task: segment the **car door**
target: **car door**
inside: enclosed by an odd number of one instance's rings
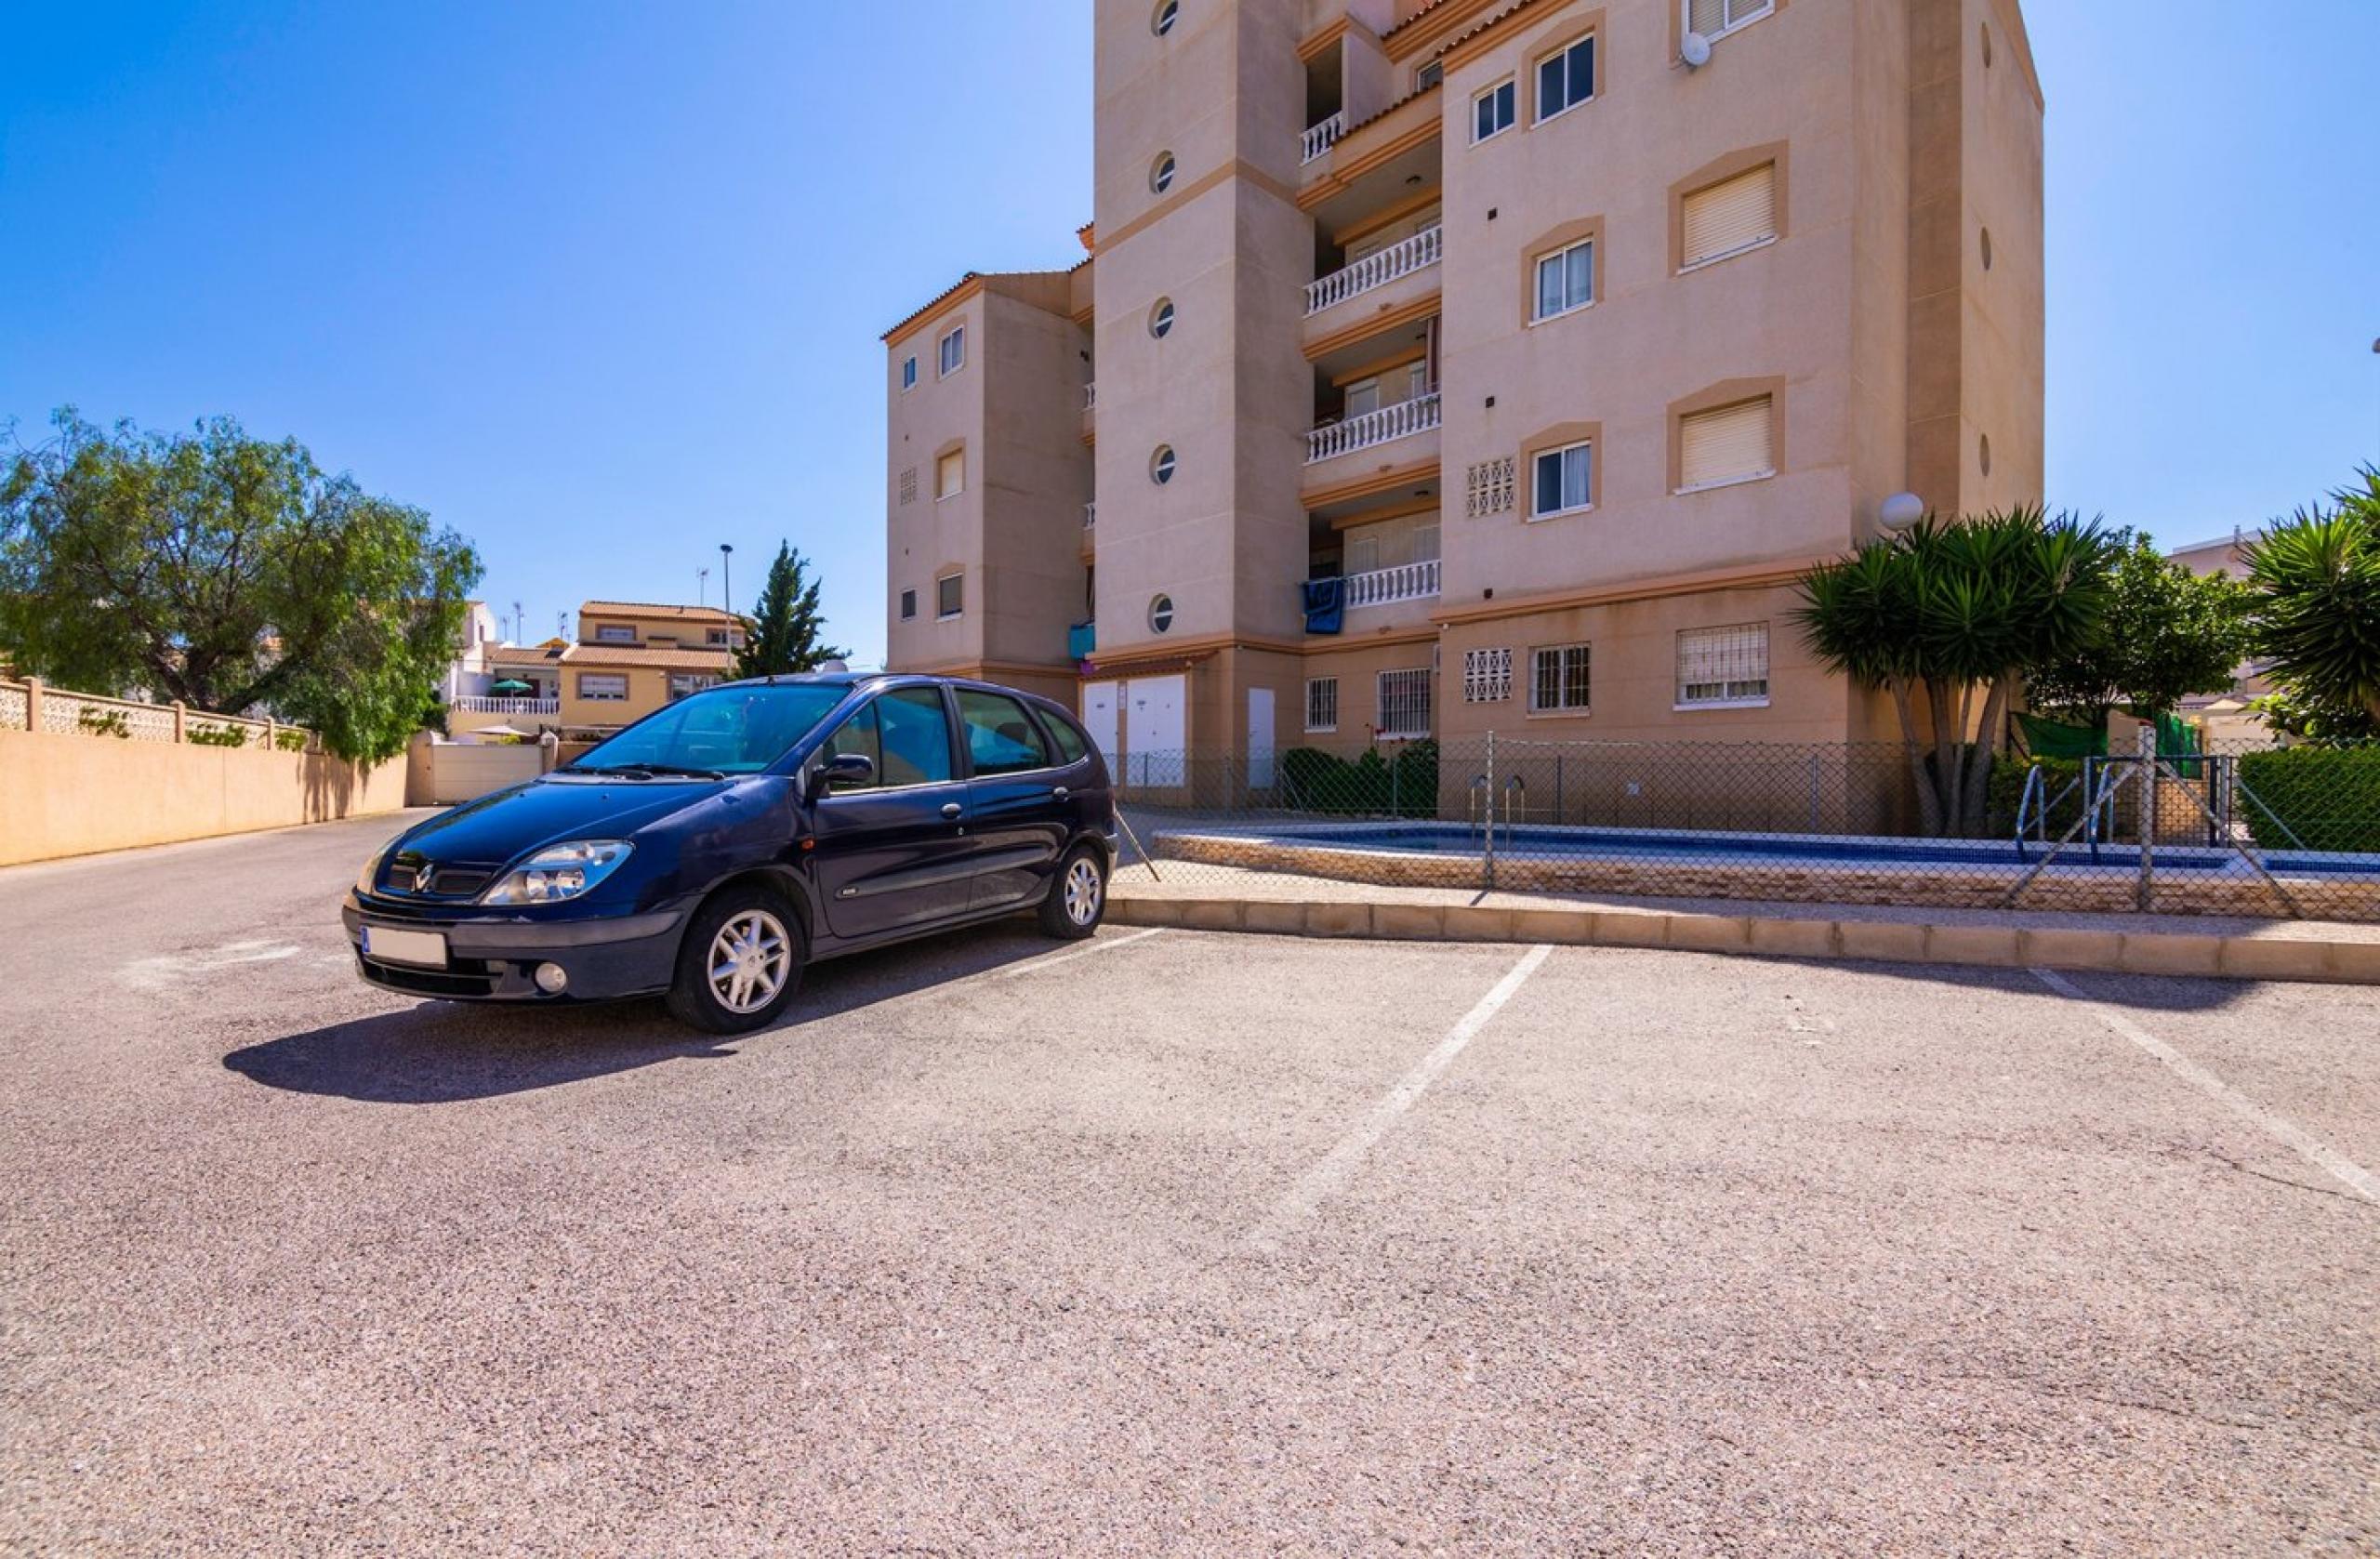
[[[981,910],[1035,899],[1048,880],[1069,836],[1073,808],[1048,737],[1022,701],[1009,694],[964,687],[954,690],[959,731],[969,760],[968,809],[974,843],[973,909]]]
[[[940,687],[922,686],[888,690],[854,713],[821,749],[820,759],[840,752],[866,755],[876,770],[866,785],[838,786],[822,793],[811,808],[813,864],[829,928],[838,938],[856,939],[964,915],[970,905],[972,875],[968,786],[956,768],[947,707]]]

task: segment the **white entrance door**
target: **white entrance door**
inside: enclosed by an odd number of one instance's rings
[[[1250,789],[1268,789],[1274,783],[1275,736],[1275,699],[1273,690],[1266,688],[1250,688],[1248,694],[1247,734],[1248,785]]]
[[[1083,683],[1081,690],[1081,711],[1084,723],[1113,775],[1116,771],[1119,743],[1118,685],[1114,680]]]
[[[1186,783],[1185,724],[1186,676],[1179,675],[1134,679],[1126,684],[1128,752],[1127,766],[1129,781],[1141,786],[1178,786]]]

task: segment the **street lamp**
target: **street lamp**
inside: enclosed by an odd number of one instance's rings
[[[734,549],[731,544],[720,544],[719,549],[722,560],[722,609],[732,615],[732,575],[730,560]]]

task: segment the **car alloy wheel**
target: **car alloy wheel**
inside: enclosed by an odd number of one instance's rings
[[[1067,869],[1064,881],[1064,907],[1068,919],[1076,926],[1086,927],[1094,923],[1100,915],[1104,886],[1097,864],[1087,855],[1078,855]]]
[[[784,988],[792,966],[792,942],[783,923],[773,913],[758,908],[739,911],[727,918],[712,940],[707,962],[708,983],[713,998],[726,1011],[742,1016],[767,1007]]]

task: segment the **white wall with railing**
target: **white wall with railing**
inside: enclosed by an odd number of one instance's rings
[[[1440,561],[1434,558],[1346,575],[1343,586],[1345,605],[1351,609],[1436,597],[1440,594]]]
[[[1307,285],[1305,312],[1310,315],[1436,263],[1442,258],[1442,229],[1434,225],[1393,245],[1357,260]]]
[[[1440,394],[1434,391],[1313,429],[1308,435],[1308,465],[1437,428],[1440,424]]]
[[[560,708],[559,697],[545,698],[512,696],[462,696],[450,701],[450,707],[463,713],[503,715],[558,715]]]
[[[1347,126],[1346,114],[1343,110],[1307,128],[1302,134],[1302,163],[1310,163],[1324,154],[1344,135]]]
[[[320,751],[319,739],[308,729],[280,722],[189,710],[178,703],[161,705],[52,688],[34,679],[0,681],[0,730],[139,741],[310,751]]]

